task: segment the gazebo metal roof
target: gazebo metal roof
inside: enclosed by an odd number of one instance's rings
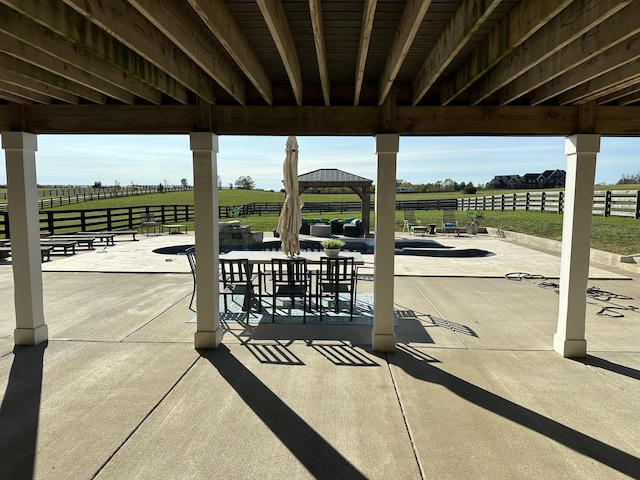
[[[305,188],[316,186],[346,186],[344,187],[371,185],[374,181],[369,179],[350,173],[334,168],[330,169],[318,169],[298,176],[299,183],[304,184]]]

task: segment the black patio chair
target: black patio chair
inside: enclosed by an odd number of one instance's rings
[[[339,300],[340,294],[349,294],[350,302],[350,320],[353,320],[353,314],[355,299],[357,275],[357,267],[355,266],[353,257],[321,257],[320,267],[316,284],[316,303],[319,309],[321,322],[323,315],[323,310],[322,297],[332,297],[334,302],[334,309],[337,314],[340,310],[339,305]]]
[[[310,280],[307,268],[306,259],[297,257],[283,259],[275,258],[271,260],[271,271],[272,291],[271,293],[273,305],[273,310],[272,321],[275,322],[276,308],[276,299],[279,297],[286,297],[290,298],[293,306],[296,297],[302,298],[303,302],[303,323],[306,323],[307,298],[310,305]]]
[[[235,295],[242,295],[244,298],[242,308],[246,313],[248,322],[255,293],[256,286],[258,290],[258,311],[261,311],[262,288],[261,273],[253,273],[252,268],[247,259],[220,259],[219,261],[221,270],[220,279],[222,283],[222,288],[220,293],[223,297],[225,313],[229,311],[227,297],[231,296],[232,302]],[[257,279],[257,286],[255,283]]]
[[[185,250],[185,254],[187,257],[190,267],[193,279],[193,289],[189,305],[189,309],[195,312],[196,310],[193,309],[192,306],[196,291],[197,284],[196,279],[196,268],[195,245]]]

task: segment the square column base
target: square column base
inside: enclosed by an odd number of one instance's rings
[[[34,328],[18,328],[14,330],[14,339],[15,345],[34,346],[44,342],[48,340],[48,328],[45,323]]]
[[[372,345],[373,351],[377,352],[386,353],[390,353],[395,352],[396,340],[395,334],[377,334],[372,331]]]
[[[196,332],[194,336],[194,345],[195,349],[215,349],[221,344],[223,335],[222,329],[220,327],[214,331],[210,332]]]
[[[554,350],[566,358],[579,358],[586,357],[587,343],[585,339],[566,339],[556,333],[554,336]]]

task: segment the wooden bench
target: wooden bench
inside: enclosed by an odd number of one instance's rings
[[[174,233],[181,233],[181,230],[184,230],[184,233],[187,233],[187,225],[185,224],[163,224],[161,227],[161,233],[164,233],[164,230],[167,229],[169,234]]]
[[[94,243],[96,241],[96,237],[92,236],[78,235],[51,235],[45,240],[52,240],[71,241],[76,242],[78,246],[82,245],[86,246],[90,250],[95,250]]]
[[[95,238],[95,242],[103,242],[107,245],[115,245],[114,239],[115,235],[114,233],[106,232],[76,232],[74,236],[80,236],[91,237]]]
[[[53,248],[54,247],[42,245],[40,247],[41,252],[41,256],[42,262],[50,261],[50,255]],[[11,246],[0,246],[0,260],[5,260],[11,256]]]
[[[48,246],[52,247],[53,251],[59,248],[63,250],[64,254],[67,255],[70,249],[72,255],[76,253],[76,246],[78,245],[77,241],[63,240],[57,240],[48,238],[50,239],[41,239],[41,246]]]
[[[133,239],[133,241],[137,241],[136,237],[137,231],[138,230],[116,230],[112,231],[105,231],[97,232],[103,234],[123,235],[128,234],[132,235]],[[94,233],[92,232],[85,232],[88,233]]]

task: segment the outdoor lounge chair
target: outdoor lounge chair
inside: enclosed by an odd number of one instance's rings
[[[456,210],[447,209],[442,211],[442,233],[446,233],[451,232],[459,234],[459,227],[456,218]]]
[[[404,217],[403,232],[407,231],[408,232],[414,233],[413,228],[417,226],[421,226],[421,221],[416,219],[414,210],[404,210]]]

